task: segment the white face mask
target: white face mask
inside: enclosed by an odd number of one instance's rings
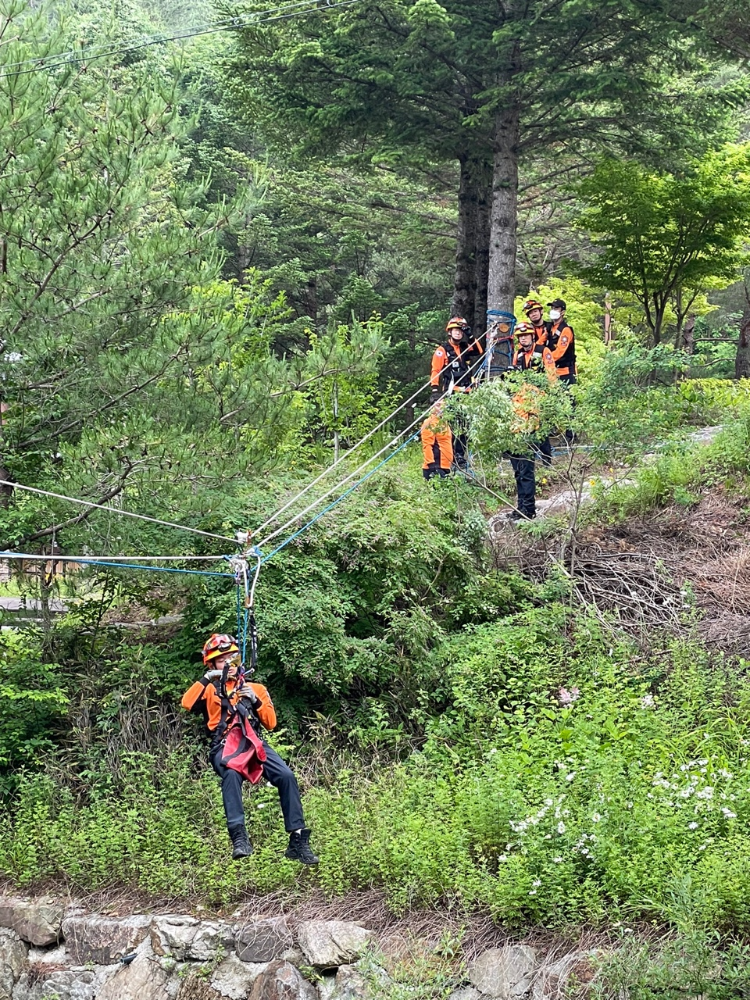
[[[552,309],[549,314],[551,319],[555,322],[561,318],[561,311],[557,309]]]

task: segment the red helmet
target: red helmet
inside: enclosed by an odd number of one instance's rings
[[[543,305],[538,299],[531,297],[523,303],[523,311],[527,316],[530,312],[538,309],[543,313]]]
[[[202,649],[203,661],[204,665],[208,663],[212,660],[226,653],[239,652],[239,647],[235,638],[227,634],[217,634],[215,633],[207,640]]]
[[[463,330],[467,329],[469,325],[467,321],[463,318],[458,316],[453,316],[448,322],[446,326],[446,332],[450,331],[451,329],[456,328]]]

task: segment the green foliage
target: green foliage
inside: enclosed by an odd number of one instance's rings
[[[306,809],[324,863],[300,883],[297,870],[279,859],[285,842],[273,789],[259,788],[248,800],[249,825],[256,852],[247,866],[227,868],[219,791],[204,762],[197,772],[183,750],[166,755],[121,752],[117,782],[103,774],[90,784],[88,801],[79,806],[65,787],[42,775],[23,780],[11,835],[0,843],[0,871],[20,885],[61,878],[78,891],[127,884],[153,893],[197,893],[207,901],[229,903],[246,891],[301,890],[310,878],[332,895],[367,886],[383,886],[395,910],[451,897],[466,907],[485,906],[503,922],[559,924],[637,919],[677,920],[675,898],[691,880],[690,909],[696,922],[747,931],[747,874],[742,864],[750,798],[747,769],[749,683],[746,665],[711,658],[696,645],[673,645],[666,659],[633,665],[628,644],[617,645],[586,617],[570,618],[562,607],[551,605],[454,635],[434,654],[436,670],[429,697],[444,697],[446,708],[428,724],[425,741],[405,761],[363,771],[350,761],[335,771],[332,783],[307,788]]]
[[[16,785],[23,767],[38,768],[45,756],[54,746],[55,731],[60,718],[66,712],[68,699],[60,684],[59,671],[56,665],[44,662],[38,637],[30,631],[17,633],[5,630],[0,633],[0,795],[4,795]]]
[[[582,183],[579,191],[586,205],[579,223],[590,235],[599,251],[594,261],[581,270],[585,276],[599,286],[631,294],[641,305],[655,344],[659,344],[670,296],[681,295],[686,309],[712,279],[736,280],[746,256],[744,247],[750,225],[750,146],[733,144],[703,155],[687,172],[659,174],[633,163],[608,159],[599,164],[591,177]]]

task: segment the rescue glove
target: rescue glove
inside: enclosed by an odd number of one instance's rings
[[[222,677],[222,670],[217,669],[213,669],[206,672],[204,676],[206,680],[218,679]]]
[[[242,688],[241,697],[249,701],[253,709],[257,709],[262,703],[251,687]]]
[[[432,389],[430,396],[430,404],[431,406],[435,404],[439,401],[441,394],[439,389]]]

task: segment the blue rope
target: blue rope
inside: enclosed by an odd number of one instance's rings
[[[200,571],[176,568],[152,566],[147,565],[81,558],[75,558],[77,563],[115,568],[131,569],[145,571],[166,573],[195,575],[205,577],[225,577],[233,578],[233,574],[210,571]],[[0,552],[0,559],[6,556],[11,556],[15,558],[40,561],[39,554],[22,554],[10,552]],[[54,556],[50,555],[46,561],[55,561]]]
[[[400,445],[397,449],[387,456],[377,465],[330,504],[262,559],[261,565],[267,562],[310,527],[334,508],[337,504],[341,502],[381,468],[391,460],[409,444],[419,437],[420,431],[416,431]]]

